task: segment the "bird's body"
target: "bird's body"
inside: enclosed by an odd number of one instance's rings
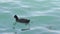
[[[16,20],[16,22],[28,24],[30,21],[29,19],[21,18],[19,19],[16,14],[14,17]]]
[[[30,21],[30,20],[25,19],[21,18],[21,19],[16,20],[16,22],[28,24]]]

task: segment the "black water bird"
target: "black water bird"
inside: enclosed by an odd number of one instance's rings
[[[29,24],[30,20],[28,19],[22,18],[18,18],[17,14],[16,16],[15,14],[14,17],[16,21],[16,22],[26,24],[26,25]],[[25,30],[27,29],[23,29],[21,30]],[[16,24],[16,23],[15,22],[15,24]],[[29,26],[29,28],[30,28],[30,27]]]
[[[15,17],[16,22],[22,23],[29,24],[30,20],[28,19],[21,18],[19,19],[17,15],[14,15],[14,19]]]

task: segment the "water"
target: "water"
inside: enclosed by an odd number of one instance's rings
[[[16,31],[17,33],[18,34],[60,34],[60,0],[0,0],[0,34],[15,34]],[[21,18],[26,18],[31,20],[30,25],[30,30],[22,31],[20,30],[24,28],[25,28],[29,27],[24,25],[25,24],[17,23],[16,26],[13,25],[14,22],[15,24],[15,20],[13,16],[15,15],[15,14],[19,16]],[[14,28],[12,27],[16,27],[16,29],[12,29]]]

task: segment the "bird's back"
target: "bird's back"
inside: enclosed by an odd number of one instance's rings
[[[14,15],[14,19],[15,18],[17,22],[21,23],[25,23],[27,24],[31,21],[29,19],[21,18],[19,19],[17,15]]]
[[[25,23],[29,23],[30,21],[30,20],[22,18],[16,21],[19,21],[17,22]]]

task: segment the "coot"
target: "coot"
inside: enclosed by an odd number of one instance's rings
[[[19,19],[17,15],[14,15],[14,17],[16,21],[17,22],[27,24],[29,24],[30,20],[29,19],[21,18]]]

